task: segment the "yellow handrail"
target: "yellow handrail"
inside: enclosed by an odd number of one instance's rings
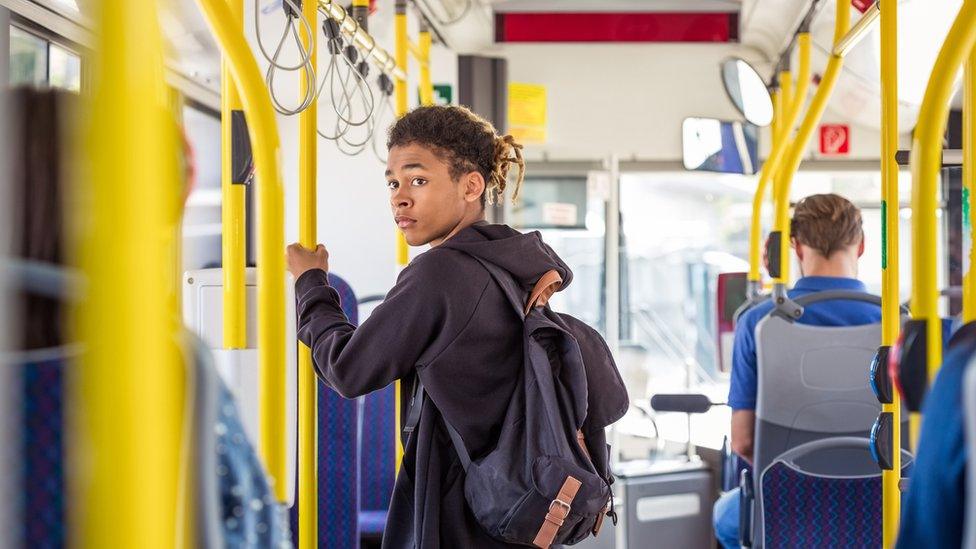
[[[757,291],[761,278],[760,271],[762,239],[761,210],[770,181],[775,179],[790,142],[788,139],[780,139],[776,136],[781,134],[789,136],[799,117],[809,88],[810,76],[810,33],[802,32],[798,36],[800,63],[800,71],[796,93],[789,108],[783,104],[782,97],[778,91],[773,91],[774,115],[774,126],[771,133],[773,137],[773,146],[760,174],[756,192],[753,199],[752,222],[750,229],[750,269],[748,279],[751,287]],[[782,131],[783,126],[790,130]]]
[[[832,54],[817,91],[813,98],[797,133],[785,155],[781,169],[782,182],[775,190],[775,208],[774,229],[780,236],[779,271],[773,281],[781,292],[790,278],[790,232],[789,197],[792,180],[798,169],[815,127],[819,123],[840,73],[843,63],[843,58]],[[835,43],[845,35],[850,24],[850,6],[845,2],[836,2],[834,38]]]
[[[418,39],[420,60],[418,60],[420,79],[420,101],[422,105],[429,106],[434,104],[434,100],[433,85],[431,79],[430,61],[431,45],[432,40],[430,31],[426,28],[426,24],[422,22]]]
[[[783,119],[786,120],[791,110],[793,99],[793,84],[792,73],[789,69],[779,72],[781,108],[784,115]],[[788,141],[793,128],[787,122],[778,126],[779,133],[778,138],[781,141]]]
[[[919,121],[914,131],[911,161],[913,178],[912,199],[912,291],[911,309],[914,317],[926,321],[927,343],[927,369],[929,380],[933,379],[941,365],[942,355],[942,333],[937,304],[939,295],[936,252],[937,232],[937,198],[939,174],[942,164],[942,145],[956,74],[967,58],[976,40],[976,1],[967,0],[962,6],[948,34],[933,68],[919,113]],[[912,413],[910,426],[913,443],[917,441],[920,414]]]
[[[223,346],[227,349],[243,349],[247,347],[246,324],[245,269],[246,265],[245,185],[233,183],[233,112],[242,110],[240,97],[226,60],[222,60],[221,78],[222,83],[221,120],[222,138],[221,142],[222,238],[223,316]],[[227,0],[235,24],[243,28],[243,0]]]
[[[377,68],[392,78],[404,78],[403,74],[397,63],[387,51],[378,46],[374,38],[366,32],[350,14],[341,6],[333,0],[318,0],[318,4],[322,14],[339,23],[341,31],[354,43],[358,45],[364,56],[372,61]]]
[[[895,156],[898,149],[899,126],[898,122],[897,21],[897,0],[882,0],[881,11],[881,62],[880,73],[882,108],[881,172],[882,180],[882,333],[881,346],[890,348],[896,342],[901,326],[899,271],[899,169]],[[891,455],[892,469],[882,471],[883,505],[883,547],[889,548],[894,546],[900,518],[901,492],[899,486],[901,475],[901,453],[895,449]],[[892,418],[892,441],[901,441],[901,406],[900,395],[893,391],[892,404],[882,404],[882,413],[890,413]]]
[[[788,120],[792,120],[794,125],[803,111],[809,89],[811,78],[811,35],[807,32],[800,32],[797,36],[798,53],[799,63],[799,70],[796,80],[796,86],[793,92],[792,102],[790,106]],[[793,128],[791,125],[787,135],[791,134]]]
[[[178,508],[184,506],[178,494],[185,372],[175,339],[179,318],[173,293],[177,284],[171,262],[173,224],[177,220],[179,179],[176,123],[166,107],[162,43],[157,16],[158,2],[103,0],[92,4],[96,31],[90,111],[84,117],[84,178],[79,181],[77,202],[86,206],[71,210],[71,242],[77,244],[75,258],[87,282],[86,300],[71,312],[73,337],[86,349],[68,380],[67,395],[74,430],[73,443],[67,446],[72,473],[69,477],[69,524],[71,545],[79,547],[135,547],[169,549],[185,541],[178,527]]]
[[[298,488],[299,492],[298,527],[299,549],[314,549],[318,547],[318,463],[317,442],[318,438],[317,385],[310,349],[305,344],[299,343],[299,391]],[[316,191],[317,173],[317,102],[313,103],[299,115],[299,242],[304,248],[313,249],[317,246],[317,195]],[[301,38],[304,48],[311,53],[311,65],[316,67],[318,40],[317,32],[308,37],[303,33]],[[303,5],[303,13],[313,29],[318,28],[318,10],[315,2],[306,1]],[[305,97],[308,91],[306,79],[300,79],[299,97]]]
[[[408,107],[407,82],[408,64],[408,46],[406,0],[397,0],[395,18],[395,55],[397,66],[404,78],[395,78],[395,97],[396,117],[401,117],[407,113]],[[395,409],[394,433],[395,441],[395,470],[398,474],[402,463],[404,451],[400,435],[401,423],[401,382],[397,380],[394,387]],[[398,229],[395,233],[396,243],[396,256],[398,269],[404,267],[409,263],[409,249],[404,235]]]
[[[280,147],[277,127],[269,92],[241,29],[236,27],[231,11],[224,0],[196,0],[224,53],[234,79],[240,91],[254,153],[257,174],[258,250],[258,342],[260,381],[260,454],[273,483],[276,496],[280,502],[286,500],[285,417],[285,298],[284,277],[283,190],[279,166]]]
[[[976,276],[973,272],[976,255],[976,242],[973,231],[973,207],[976,185],[974,181],[976,166],[976,48],[973,49],[966,63],[964,78],[963,139],[964,158],[963,163],[964,203],[964,232],[968,231],[970,235],[969,268],[965,274],[963,288],[963,322],[968,323],[976,320]]]

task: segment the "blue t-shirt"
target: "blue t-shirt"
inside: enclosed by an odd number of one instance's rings
[[[755,410],[757,400],[757,359],[755,333],[757,325],[773,308],[772,300],[768,300],[753,307],[740,317],[736,326],[734,339],[730,389],[728,403],[733,410]],[[854,301],[832,300],[812,304],[806,307],[798,323],[819,326],[850,326],[878,323],[881,319],[881,307],[870,303]],[[856,279],[833,277],[810,276],[799,279],[788,295],[792,299],[817,291],[834,290],[866,291],[864,284]]]
[[[966,367],[976,348],[976,324],[970,323],[959,330],[952,339],[938,375],[923,403],[923,420],[917,454],[909,483],[909,490],[903,507],[901,525],[897,545],[899,549],[922,547],[961,547],[963,536],[967,455],[964,430],[962,385]]]

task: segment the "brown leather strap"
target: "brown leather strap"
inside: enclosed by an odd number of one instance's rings
[[[553,294],[559,289],[563,281],[559,273],[555,270],[550,270],[541,277],[535,286],[525,307],[524,313],[527,315],[533,307],[544,307]]]
[[[556,499],[552,501],[543,523],[533,543],[539,548],[547,549],[551,546],[570,511],[572,502],[575,498],[581,486],[581,482],[570,476],[566,480],[560,489]]]
[[[585,441],[585,437],[581,430],[577,430],[577,441],[587,459],[589,459],[591,463],[593,463],[592,458],[586,445]]]

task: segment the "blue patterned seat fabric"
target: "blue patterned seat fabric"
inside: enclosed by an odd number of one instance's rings
[[[60,359],[24,363],[22,370],[23,408],[22,437],[24,454],[22,482],[24,543],[12,545],[36,548],[58,548],[66,546],[64,450],[64,371],[69,362]],[[221,531],[226,547],[291,547],[285,512],[274,499],[268,480],[253,445],[246,437],[234,400],[227,387],[220,383],[217,403],[218,415],[216,424],[211,427],[216,438],[217,460],[217,479],[220,495]]]
[[[360,529],[359,520],[360,471],[357,465],[361,460],[362,401],[344,399],[323,383],[319,383],[317,390],[319,422],[318,431],[318,547],[323,548],[354,548],[359,546]],[[350,285],[339,276],[329,273],[330,285],[338,292],[344,313],[352,324],[358,324],[358,302]],[[298,533],[298,499],[291,510],[291,522],[296,546]]]
[[[882,487],[880,475],[867,478],[828,478],[805,474],[781,462],[776,462],[765,471],[762,478],[763,517],[765,529],[764,538],[766,548],[829,548],[880,547],[882,543]]]

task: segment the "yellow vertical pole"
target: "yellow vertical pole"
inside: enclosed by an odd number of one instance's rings
[[[269,91],[242,31],[234,23],[230,10],[224,0],[197,0],[199,5],[227,59],[234,79],[240,91],[254,153],[257,173],[258,247],[258,355],[260,375],[260,454],[273,483],[276,496],[280,501],[286,500],[285,417],[285,290],[284,233],[283,226],[284,208],[283,189],[279,166],[280,143]]]
[[[407,5],[406,0],[396,0],[395,27],[395,58],[397,66],[404,72],[404,79],[396,79],[395,84],[396,114],[398,118],[406,114],[408,109],[408,92],[407,88],[408,66]],[[404,451],[400,435],[401,423],[401,384],[399,380],[395,382],[395,419],[394,426],[395,448],[395,471],[399,473]],[[408,245],[402,232],[396,230],[396,243],[397,265],[401,268],[409,264],[409,252]]]
[[[222,59],[221,78],[222,82],[221,113],[222,138],[221,142],[222,238],[223,314],[223,346],[227,349],[243,349],[247,347],[246,324],[245,269],[246,265],[245,185],[233,183],[233,148],[232,144],[233,112],[242,110],[241,100],[226,60]],[[243,29],[243,0],[227,0],[234,24]]]
[[[938,289],[936,245],[937,239],[937,198],[939,174],[942,164],[942,141],[946,126],[950,101],[957,72],[968,57],[976,39],[976,1],[967,0],[962,6],[948,34],[933,68],[919,114],[919,121],[914,133],[911,160],[913,178],[912,195],[912,313],[915,318],[925,320],[927,337],[927,374],[931,381],[941,366],[942,356],[942,331],[938,308]],[[920,421],[919,414],[913,412],[910,425],[913,448],[917,444]]]
[[[809,32],[804,31],[797,34],[797,39],[799,63],[799,70],[796,80],[796,86],[793,92],[792,102],[790,106],[788,120],[792,120],[794,126],[804,106],[809,89],[811,78],[811,37]],[[792,125],[787,131],[787,137],[792,135],[793,128]]]
[[[967,60],[965,68],[964,83],[963,138],[964,159],[963,164],[964,196],[964,231],[968,232],[970,240],[969,261],[969,267],[965,275],[963,289],[963,321],[967,323],[976,321],[976,276],[973,272],[976,258],[976,236],[973,232],[973,214],[974,192],[976,192],[976,136],[976,49],[973,50]]]
[[[177,528],[182,413],[185,374],[174,339],[179,317],[170,293],[174,283],[170,249],[179,182],[176,126],[166,106],[162,42],[157,17],[158,2],[103,0],[92,3],[96,31],[90,111],[85,115],[85,177],[77,191],[85,207],[72,210],[70,239],[78,245],[74,257],[88,282],[86,299],[72,313],[72,331],[86,351],[68,377],[68,399],[74,436],[69,450],[69,516],[71,545],[78,547],[115,547],[172,548],[183,540]]]
[[[778,276],[774,278],[774,292],[783,292],[786,284],[790,278],[790,233],[789,194],[793,177],[798,169],[815,128],[822,116],[842,68],[843,60],[842,56],[831,54],[827,66],[816,93],[812,100],[801,125],[785,154],[781,168],[782,183],[776,188],[774,229],[780,236],[780,263]],[[850,25],[850,6],[845,2],[836,2],[834,38],[835,45],[847,32]]]
[[[422,105],[428,106],[434,104],[434,92],[431,78],[430,59],[432,40],[431,34],[427,23],[425,19],[421,18],[420,23],[420,30],[418,40],[418,48],[420,52],[420,67],[419,71],[420,81],[420,101]]]
[[[775,180],[789,145],[793,129],[803,109],[810,82],[810,60],[811,44],[809,32],[798,33],[797,41],[799,48],[800,69],[797,79],[797,85],[790,103],[785,103],[779,89],[774,90],[771,95],[774,108],[774,115],[771,133],[773,143],[769,156],[764,164],[753,200],[752,221],[750,232],[750,269],[748,277],[750,292],[757,292],[761,283],[760,269],[762,240],[761,233],[761,211],[765,195],[771,181]]]
[[[770,129],[771,148],[770,153],[762,168],[753,201],[750,231],[750,268],[748,276],[749,292],[757,295],[761,289],[761,276],[762,218],[761,213],[769,181],[773,178],[775,170],[773,164],[781,145],[779,138],[779,126],[783,124],[782,103],[779,88],[771,91],[771,98],[773,105],[773,117]]]
[[[318,420],[317,405],[317,381],[314,371],[310,349],[301,342],[299,348],[299,418],[299,467],[298,472],[299,494],[298,527],[299,549],[314,549],[318,547],[318,494],[317,457]],[[316,191],[317,173],[317,101],[313,101],[310,106],[299,114],[299,243],[306,248],[313,249],[317,246],[317,195]],[[318,29],[318,7],[316,2],[306,1],[303,5],[303,12],[312,29]],[[303,45],[311,54],[310,65],[317,67],[317,33],[313,32],[311,36],[301,35]],[[308,92],[308,83],[306,79],[300,78],[300,97],[304,98]]]
[[[898,136],[897,7],[897,0],[881,0],[880,10],[881,60],[880,75],[882,103],[882,133],[881,156],[882,194],[882,346],[891,348],[897,339],[901,326],[899,271],[899,168],[895,158],[898,148]],[[897,533],[900,516],[901,438],[901,408],[900,395],[893,390],[893,403],[882,405],[882,413],[890,413],[892,418],[892,470],[882,470],[883,500],[883,548],[893,547]]]
[[[784,115],[784,120],[790,111],[793,100],[793,84],[792,73],[788,69],[780,72],[779,76],[780,88],[781,111]],[[780,141],[788,140],[793,129],[785,123],[778,125],[779,137]]]

